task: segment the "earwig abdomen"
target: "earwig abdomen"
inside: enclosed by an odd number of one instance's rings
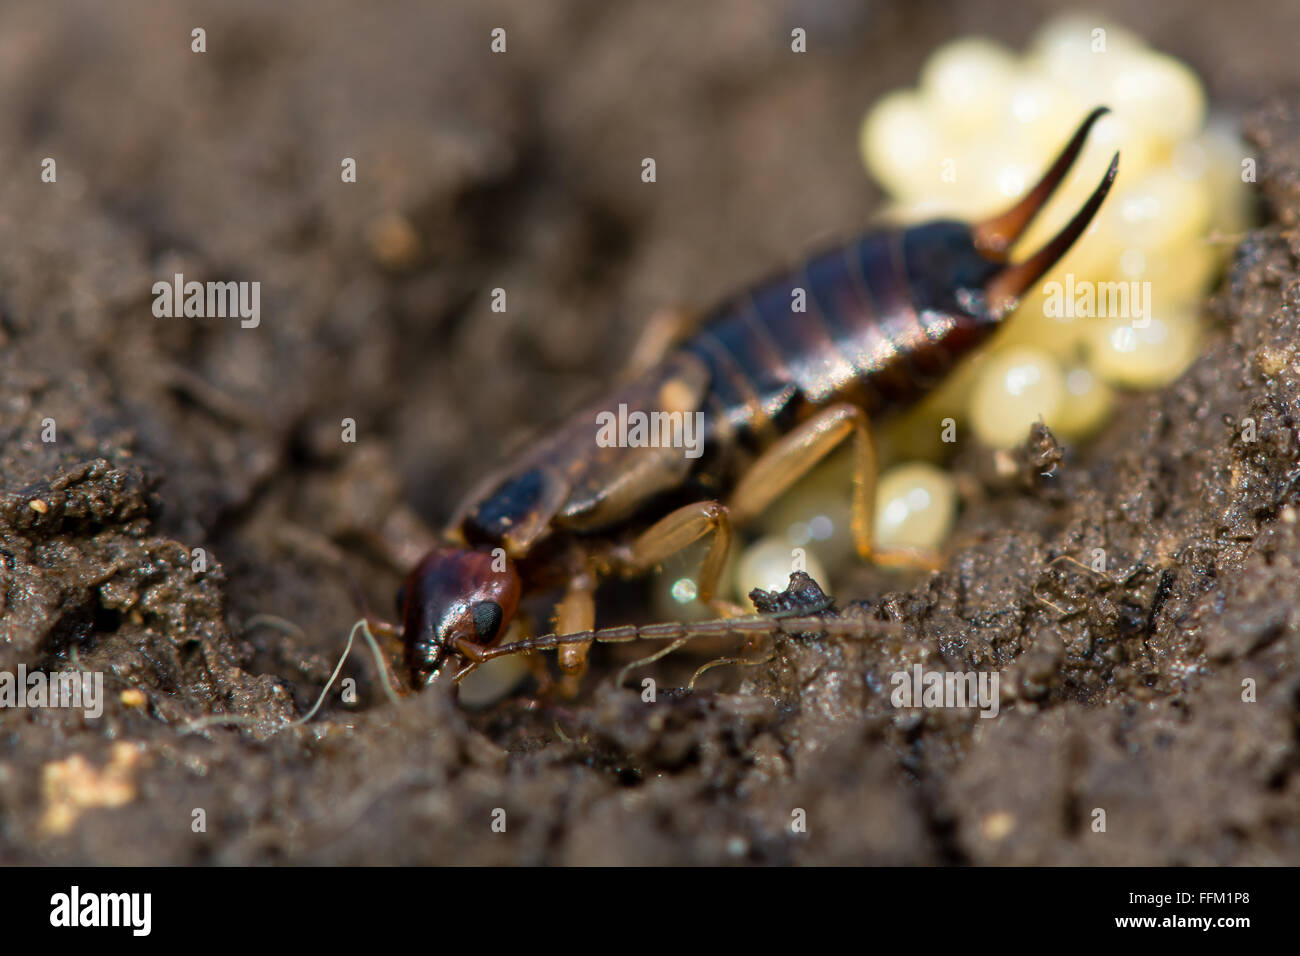
[[[802,269],[767,282],[715,310],[695,336],[681,347],[703,360],[710,370],[710,389],[705,402],[706,426],[711,436],[762,445],[766,435],[782,432],[804,410],[848,400],[872,415],[903,410],[922,397],[997,327],[998,319],[985,308],[982,287],[1002,266],[977,252],[969,225],[953,222],[935,222],[909,229],[872,232],[855,242],[811,258]],[[958,287],[945,280],[955,274],[963,280]]]

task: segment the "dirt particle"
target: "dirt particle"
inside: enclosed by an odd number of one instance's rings
[[[120,701],[124,707],[135,709],[143,709],[147,703],[147,697],[142,690],[132,688],[123,690],[120,695]]]
[[[367,233],[371,252],[377,262],[385,268],[394,271],[403,271],[414,265],[420,254],[420,244],[419,237],[409,220],[397,213],[388,213],[377,219],[369,228]]]
[[[1015,827],[1015,818],[1013,814],[1004,811],[1000,811],[986,815],[981,824],[981,832],[984,838],[992,842],[997,842],[1006,838]]]
[[[1292,354],[1282,349],[1275,348],[1268,346],[1262,346],[1255,352],[1255,362],[1261,373],[1268,377],[1275,377],[1288,367]]]
[[[75,754],[63,760],[49,763],[42,769],[41,790],[45,806],[40,823],[41,832],[55,836],[65,834],[73,828],[84,811],[94,808],[113,808],[123,806],[136,798],[135,774],[143,763],[144,749],[142,745],[119,741],[110,748],[108,763],[102,768],[97,768],[81,754]]]

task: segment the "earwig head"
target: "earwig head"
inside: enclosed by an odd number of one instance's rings
[[[1062,181],[1081,152],[1090,129],[1109,110],[1101,106],[1089,114],[1041,180],[1015,206],[1000,215],[973,226],[957,221],[940,220],[905,230],[903,252],[915,303],[953,315],[965,315],[979,324],[994,325],[1015,308],[1021,296],[1063,257],[1091,222],[1107,195],[1118,169],[1117,153],[1103,179],[1083,206],[1054,238],[1023,262],[1009,263],[1007,253]]]
[[[410,573],[399,596],[403,626],[402,635],[413,683],[418,689],[437,677],[449,656],[454,660],[460,658],[455,642],[463,640],[487,647],[499,640],[516,613],[521,591],[521,581],[512,561],[500,554],[448,547],[433,550],[422,559]]]

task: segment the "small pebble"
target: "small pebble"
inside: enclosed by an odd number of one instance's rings
[[[821,584],[826,585],[828,577],[811,544],[802,548],[799,556],[785,538],[778,536],[768,536],[757,541],[743,552],[736,563],[734,591],[736,600],[746,607],[753,607],[748,593],[755,588],[771,591],[782,591],[788,586],[792,570],[803,570]],[[803,566],[796,569],[796,560]]]

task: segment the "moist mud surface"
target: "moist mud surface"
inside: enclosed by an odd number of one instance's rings
[[[863,568],[835,593],[841,609],[897,623],[881,641],[785,638],[766,664],[712,675],[696,694],[674,691],[701,660],[665,662],[655,704],[611,682],[627,655],[599,648],[579,699],[535,706],[522,695],[473,713],[435,691],[388,703],[364,654],[348,662],[355,703],[333,694],[313,722],[288,729],[325,684],[356,613],[349,580],[383,613],[400,581],[380,547],[446,520],[458,497],[528,433],[582,402],[613,374],[654,308],[706,304],[827,240],[860,231],[879,199],[858,164],[855,139],[862,111],[884,90],[909,83],[937,43],[973,31],[1020,45],[1053,5],[823,3],[391,4],[378,13],[346,4],[7,4],[0,19],[0,529],[0,671],[82,668],[106,674],[103,717],[58,708],[0,708],[0,863],[1035,863],[1039,864],[1300,863],[1300,465],[1300,119],[1293,109],[1295,12],[1282,3],[1242,17],[1226,4],[1114,6],[1113,15],[1202,72],[1216,107],[1241,115],[1258,165],[1265,225],[1245,237],[1207,310],[1214,325],[1199,361],[1169,389],[1124,397],[1123,413],[1089,446],[1065,446],[1040,429],[1012,457],[1015,475],[973,447],[956,456],[964,503],[948,563],[932,576]],[[151,285],[174,276],[261,281],[262,325],[153,317]],[[1000,672],[999,711],[892,708],[890,674],[923,669]],[[646,618],[635,588],[602,595],[603,623]],[[810,53],[792,56],[781,41],[795,25],[809,29]],[[493,26],[508,28],[508,54],[489,54]],[[340,184],[342,157],[358,160],[358,183]],[[639,183],[645,155],[657,157],[658,183]],[[195,24],[207,29],[207,53],[188,47]],[[57,160],[57,184],[39,181],[43,158]],[[506,313],[489,309],[495,287],[510,290]],[[358,442],[339,441],[342,419],[355,420]]]

